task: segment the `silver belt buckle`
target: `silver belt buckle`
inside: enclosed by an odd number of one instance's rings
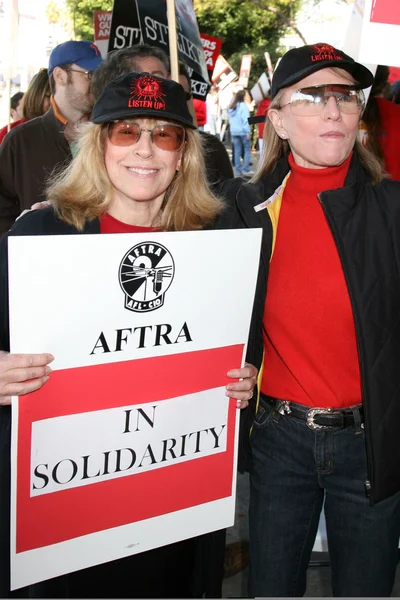
[[[323,430],[330,429],[330,426],[320,425],[314,422],[314,419],[315,415],[321,414],[332,413],[332,409],[330,408],[326,409],[320,408],[314,408],[307,411],[306,419],[306,423],[308,427],[312,430]]]

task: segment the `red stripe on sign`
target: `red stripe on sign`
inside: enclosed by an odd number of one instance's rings
[[[17,478],[17,553],[61,542],[100,531],[136,522],[231,496],[233,467],[236,402],[231,400],[228,413],[227,448],[225,452],[154,470],[35,497],[30,498],[30,458],[32,422],[48,418],[163,400],[223,386],[230,381],[226,374],[227,370],[240,366],[243,353],[243,344],[223,348],[59,371],[54,371],[47,384],[40,391],[19,398]]]
[[[396,25],[400,25],[400,4],[397,2],[393,2],[393,0],[374,0],[371,9],[371,22],[378,23]]]

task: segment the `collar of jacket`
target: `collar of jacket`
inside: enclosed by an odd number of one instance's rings
[[[45,114],[40,117],[42,121],[43,127],[51,134],[64,133],[65,123],[59,120],[56,115],[52,106],[51,106]]]
[[[322,191],[319,195],[320,200],[325,209],[334,215],[339,216],[351,211],[360,200],[364,188],[370,181],[367,173],[362,166],[357,152],[353,152],[353,155],[345,181],[344,186],[336,190]],[[290,169],[287,157],[280,159],[274,169],[270,174],[266,175],[256,184],[247,184],[257,188],[258,204],[270,197],[282,183]],[[266,211],[260,211],[259,215],[266,217]]]
[[[353,152],[352,158],[346,178],[343,187],[335,190],[324,191],[319,194],[319,198],[325,210],[330,213],[333,217],[338,217],[343,216],[352,211],[361,200],[366,185],[370,183],[370,179],[367,173],[362,166],[357,152]]]
[[[278,162],[273,172],[262,178],[256,183],[246,183],[241,185],[236,195],[236,201],[238,209],[244,221],[249,228],[263,227],[262,250],[262,254],[265,264],[268,264],[271,259],[274,235],[272,222],[269,215],[268,210],[255,211],[255,207],[262,203],[268,198],[273,195],[276,190],[282,183],[290,169],[286,156]]]

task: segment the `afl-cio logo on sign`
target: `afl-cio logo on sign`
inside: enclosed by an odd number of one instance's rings
[[[125,295],[125,308],[134,312],[150,312],[163,306],[165,293],[171,285],[174,274],[174,262],[172,256],[166,248],[160,244],[153,242],[145,242],[136,245],[127,252],[122,261],[119,268],[119,279],[121,287]]]

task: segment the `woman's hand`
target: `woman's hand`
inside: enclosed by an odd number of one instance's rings
[[[11,404],[11,396],[16,395],[24,395],[40,389],[49,378],[49,375],[53,370],[47,365],[55,359],[51,354],[44,353],[42,354],[10,354],[0,350],[0,406]]]
[[[257,381],[258,370],[252,364],[245,363],[245,367],[232,370],[227,373],[228,377],[240,380],[232,383],[231,383],[226,386],[226,395],[231,398],[235,398],[237,401],[237,407],[242,409],[247,407],[251,398],[253,397],[254,388]]]
[[[26,209],[15,219],[17,220],[24,215],[28,213],[32,210],[35,210],[45,208],[48,206],[50,206],[52,204],[48,201],[40,201],[42,202],[38,202],[32,205],[30,209]]]

